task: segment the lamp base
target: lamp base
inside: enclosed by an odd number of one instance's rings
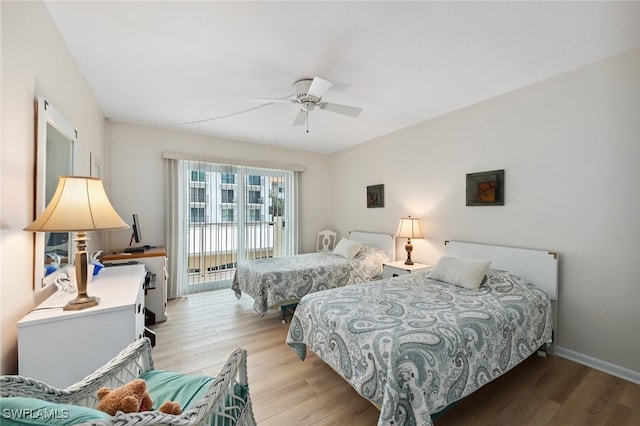
[[[84,296],[80,295],[74,299],[70,301],[63,307],[63,311],[81,310],[95,306],[99,304],[97,297],[89,296],[85,294]]]
[[[81,310],[99,305],[99,299],[88,295],[87,290],[88,278],[90,277],[88,269],[88,256],[86,250],[86,242],[88,239],[84,231],[78,231],[76,240],[77,244],[77,250],[75,256],[75,264],[76,284],[78,293],[76,298],[68,302],[63,308],[64,311],[75,310]]]
[[[413,249],[410,238],[409,238],[406,244],[405,245],[405,249],[407,253],[407,258],[405,262],[403,263],[406,265],[413,265],[414,263],[411,258],[411,253]]]

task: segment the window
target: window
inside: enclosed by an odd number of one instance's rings
[[[190,221],[194,223],[200,223],[205,222],[205,212],[204,208],[191,208],[190,211]]]
[[[205,182],[206,176],[205,172],[196,171],[192,171],[191,174],[191,181],[201,182]]]
[[[285,183],[283,179],[278,177],[271,177],[270,180],[269,207],[269,212],[272,222],[276,217],[280,217],[284,216],[285,208],[285,194],[284,190],[285,186]]]
[[[224,203],[234,203],[234,190],[230,189],[221,189],[221,202]]]
[[[221,181],[222,183],[235,184],[235,174],[229,173],[221,173]]]
[[[261,185],[261,176],[255,175],[250,175],[247,177],[247,181],[248,185]]]
[[[259,209],[249,209],[248,212],[248,221],[254,222],[258,222],[262,221],[261,214],[261,210]]]
[[[190,190],[191,195],[190,200],[191,202],[196,203],[201,202],[205,202],[206,200],[205,192],[205,188],[192,187]]]
[[[230,208],[224,208],[222,209],[221,210],[221,221],[224,222],[234,222],[234,209]]]
[[[249,190],[248,193],[248,203],[255,204],[261,204],[264,202],[263,201],[261,197],[261,191]]]

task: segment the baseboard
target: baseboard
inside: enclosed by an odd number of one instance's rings
[[[590,357],[581,353],[577,352],[558,346],[556,348],[556,355],[587,366],[604,372],[611,375],[618,377],[636,384],[640,384],[640,373],[596,358]]]

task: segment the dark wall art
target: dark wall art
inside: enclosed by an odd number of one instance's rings
[[[384,207],[384,185],[382,184],[377,185],[367,186],[366,196],[367,202],[367,208],[371,208]]]
[[[473,173],[466,174],[466,206],[504,205],[504,170],[494,170],[492,171]]]

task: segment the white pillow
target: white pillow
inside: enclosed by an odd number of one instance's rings
[[[349,240],[343,237],[338,243],[334,249],[333,254],[339,255],[348,259],[351,259],[356,256],[362,247],[362,243],[355,241]]]
[[[429,274],[430,278],[474,290],[479,288],[482,282],[488,268],[492,260],[487,260],[460,258],[446,256],[442,256]]]

